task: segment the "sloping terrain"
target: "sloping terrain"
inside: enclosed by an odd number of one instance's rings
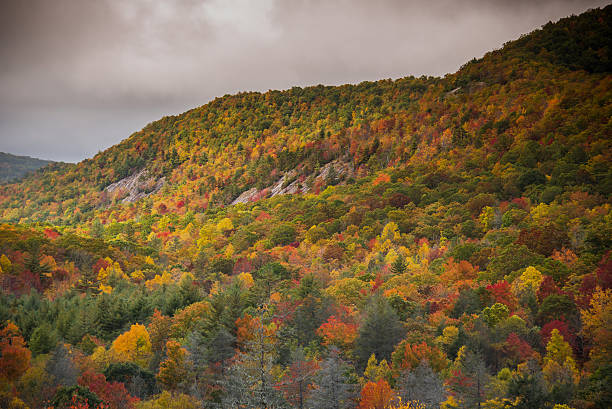
[[[51,161],[44,160],[23,156],[18,156],[2,152],[0,152],[0,183],[13,181],[21,178],[27,174],[48,165]]]
[[[53,164],[18,182],[0,187],[0,315],[1,328],[0,355],[20,357],[0,364],[1,397],[17,397],[36,408],[74,393],[118,407],[166,407],[175,401],[181,407],[384,407],[418,400],[431,408],[606,408],[610,405],[612,301],[612,68],[610,64],[612,5],[553,23],[466,64],[457,72],[441,78],[410,77],[334,87],[323,86],[225,96],[187,112],[153,122],[120,143],[79,164]]]
[[[586,154],[578,163],[588,165],[589,178],[599,187],[607,176],[606,156],[607,109],[605,93],[609,87],[609,7],[597,14],[593,12],[567,19],[524,37],[467,64],[455,74],[442,78],[407,78],[333,87],[322,86],[221,97],[201,107],[150,124],[121,143],[79,164],[54,167],[19,184],[5,187],[0,192],[0,206],[5,220],[58,221],[69,222],[76,213],[89,219],[103,200],[104,188],[145,168],[156,177],[164,177],[194,211],[233,201],[244,191],[256,187],[260,190],[275,183],[282,173],[295,169],[303,176],[348,152],[358,175],[369,175],[381,169],[433,157],[465,156],[476,150],[487,156],[491,151],[501,156],[520,151],[529,141],[559,147],[555,153],[564,156],[566,150],[580,147]],[[563,173],[561,169],[543,169],[543,162],[554,160],[557,167],[562,163],[549,154],[532,165],[544,174]],[[69,212],[58,214],[52,208],[58,203],[68,201],[72,204]],[[597,68],[587,61],[596,54]],[[601,195],[610,193],[609,188],[598,188]],[[489,171],[494,163],[489,161],[482,164]],[[569,156],[563,163],[576,163]]]

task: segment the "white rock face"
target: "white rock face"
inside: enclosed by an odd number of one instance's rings
[[[104,190],[110,193],[117,192],[124,192],[127,194],[121,201],[124,203],[129,203],[137,201],[157,192],[162,188],[165,183],[165,177],[157,179],[149,174],[148,170],[142,168],[142,170],[132,175],[118,181],[106,187]]]
[[[246,203],[252,200],[253,198],[258,192],[257,188],[253,188],[248,190],[244,192],[237,198],[231,203],[232,205],[240,203]]]
[[[240,194],[231,204],[245,203],[257,200],[266,197],[271,197],[283,194],[297,194],[310,192],[311,187],[304,182],[300,182],[297,169],[293,169],[282,175],[279,180],[272,185],[265,188],[260,191],[254,187]],[[337,159],[326,164],[315,173],[311,174],[307,179],[312,178],[312,184],[322,181],[324,186],[333,167],[337,179],[344,180],[355,175],[352,163],[343,161],[342,159]],[[288,180],[292,182],[287,184]]]
[[[292,184],[285,186],[286,181],[290,180],[297,175],[297,170],[293,169],[282,176],[270,189],[270,196],[275,196],[281,194],[296,193],[299,189],[295,180],[290,183]],[[291,185],[295,185],[291,189],[289,188]]]

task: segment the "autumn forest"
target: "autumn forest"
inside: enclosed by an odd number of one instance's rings
[[[0,408],[158,409],[165,408],[460,409],[604,409],[612,406],[612,5],[551,23],[465,64],[455,73],[440,77],[412,77],[338,86],[295,87],[284,91],[252,92],[221,96],[202,106],[149,124],[120,143],[76,164],[52,163],[19,180],[0,184]]]

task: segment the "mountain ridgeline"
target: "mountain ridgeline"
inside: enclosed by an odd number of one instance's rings
[[[53,162],[25,156],[18,156],[2,152],[0,152],[0,183],[14,181],[20,178]]]
[[[93,408],[100,402],[112,408],[220,407],[271,408],[519,408],[582,409],[610,407],[612,299],[612,63],[612,5],[554,22],[469,62],[446,77],[412,77],[338,86],[320,86],[222,96],[198,108],[153,122],[120,143],[78,164],[53,163],[17,182],[0,185],[0,316],[0,399],[0,405],[17,400],[32,407],[68,407],[73,395]]]
[[[465,65],[457,73],[441,78],[406,78],[332,87],[320,86],[259,93],[252,92],[218,98],[206,105],[150,124],[121,143],[75,166],[64,165],[35,176],[20,184],[6,187],[0,190],[2,217],[9,221],[27,220],[68,223],[91,218],[97,209],[106,205],[105,187],[145,168],[159,177],[166,176],[172,197],[181,196],[197,211],[212,205],[228,204],[244,190],[270,185],[288,170],[295,169],[306,178],[317,167],[343,155],[357,168],[359,176],[370,175],[387,167],[422,165],[429,162],[430,170],[418,169],[422,174],[434,172],[432,162],[422,160],[460,154],[459,166],[463,168],[471,155],[487,171],[499,161],[508,162],[530,144],[539,143],[532,166],[518,166],[517,171],[537,171],[550,176],[565,173],[563,169],[549,169],[544,167],[586,164],[590,189],[602,194],[610,194],[610,180],[605,160],[588,163],[607,147],[591,143],[607,137],[605,100],[610,69],[610,11],[609,7],[549,25]],[[58,214],[50,208],[69,199],[71,208]],[[474,157],[476,148],[487,161]],[[25,199],[32,203],[24,208],[20,205]],[[566,183],[555,178],[553,186]]]

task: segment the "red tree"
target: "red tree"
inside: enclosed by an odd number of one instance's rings
[[[490,294],[492,298],[495,302],[504,304],[509,308],[511,312],[515,310],[518,304],[516,298],[512,293],[510,284],[507,281],[503,280],[487,286],[486,289]]]
[[[108,382],[103,374],[96,373],[91,371],[86,371],[78,380],[79,385],[87,387],[108,405],[109,409],[116,409],[131,408],[140,399],[130,396],[123,383],[117,382]]]
[[[531,346],[526,342],[518,337],[517,333],[510,333],[507,338],[502,348],[503,351],[511,362],[512,365],[516,365],[523,362],[528,358],[533,355],[534,352]]]
[[[554,280],[551,276],[544,276],[544,277],[537,292],[537,298],[540,303],[549,296],[553,294],[562,294],[561,289],[557,285]]]

